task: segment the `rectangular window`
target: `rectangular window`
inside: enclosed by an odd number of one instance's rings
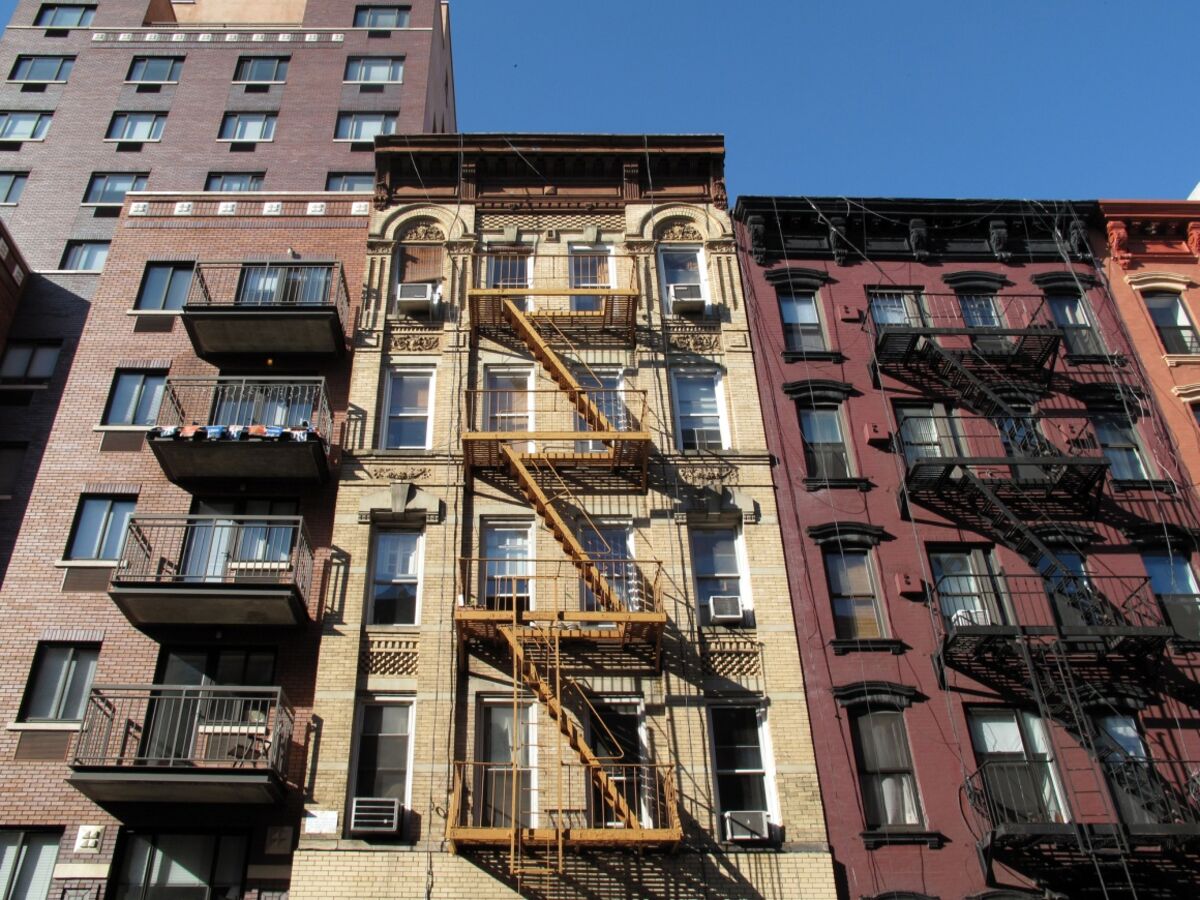
[[[376,534],[371,599],[371,625],[416,625],[418,620],[419,586],[419,569],[423,535],[415,531],[382,531]]]
[[[408,28],[409,19],[409,7],[399,6],[368,5],[356,7],[354,17],[354,27],[377,29]]]
[[[0,172],[0,203],[14,204],[18,203],[27,182],[28,172]]]
[[[344,82],[355,83],[398,83],[402,81],[404,59],[399,57],[350,57],[347,61],[344,77]]]
[[[884,829],[892,827],[920,827],[923,822],[905,726],[901,711],[883,710],[861,714],[855,718],[853,731],[868,829]]]
[[[1105,457],[1109,463],[1111,477],[1116,480],[1145,480],[1151,477],[1151,469],[1141,445],[1135,424],[1122,414],[1109,414],[1107,415],[1096,415],[1092,417],[1093,426]]]
[[[968,724],[972,743],[989,809],[1002,818],[997,824],[1019,824],[1060,823],[1066,821],[1058,779],[1052,763],[1048,739],[1042,720],[1033,713],[993,707],[981,707],[968,711]]]
[[[377,135],[394,134],[396,127],[397,115],[393,113],[357,113],[343,112],[338,114],[335,130],[335,140],[368,141],[373,140]]]
[[[898,431],[906,461],[910,466],[921,460],[960,456],[957,421],[942,404],[921,406],[905,404],[895,408]]]
[[[83,202],[86,203],[119,205],[123,203],[127,192],[144,190],[148,181],[148,175],[143,173],[94,173],[91,178]]]
[[[67,82],[75,60],[73,56],[48,56],[20,55],[17,59],[10,75],[10,80],[21,82]]]
[[[719,616],[722,624],[738,624],[736,612],[740,608],[744,614],[748,598],[743,586],[738,531],[734,528],[692,528],[690,532],[692,562],[698,601],[707,623],[712,623],[714,614]],[[738,598],[737,606],[731,600],[714,603],[713,598]]]
[[[1164,551],[1142,553],[1142,560],[1149,578],[1152,591],[1158,596],[1181,595],[1200,595],[1200,588],[1190,564],[1188,556],[1177,552],[1173,553]]]
[[[325,190],[344,192],[359,191],[368,192],[374,190],[374,174],[370,172],[363,172],[359,173],[328,173]]]
[[[96,9],[95,5],[53,4],[43,4],[40,8],[34,23],[37,26],[58,28],[85,27],[91,24]]]
[[[60,342],[36,342],[10,341],[0,362],[0,383],[9,384],[47,384],[53,375],[61,346]]]
[[[659,263],[664,286],[663,295],[668,311],[676,309],[677,304],[688,302],[707,302],[701,248],[676,245],[668,245],[659,250]]]
[[[8,499],[13,497],[16,493],[25,457],[28,450],[28,442],[0,442],[0,499]]]
[[[27,832],[0,830],[0,900],[48,900],[61,834],[57,832]]]
[[[716,373],[675,373],[673,381],[675,391],[677,447],[681,450],[717,450],[726,448],[723,402],[721,395],[720,376]]]
[[[949,628],[1002,625],[1007,622],[1002,584],[997,575],[990,553],[981,549],[966,548],[931,551],[929,557],[938,607]]]
[[[128,82],[157,84],[174,83],[179,81],[184,60],[180,57],[134,56],[126,78]]]
[[[1200,338],[1179,295],[1171,292],[1158,292],[1145,294],[1146,306],[1167,354],[1200,354]]]
[[[139,310],[154,310],[173,311],[183,309],[190,287],[194,270],[194,263],[149,263],[146,268],[135,306]]]
[[[529,522],[486,522],[481,525],[480,547],[482,556],[481,570],[483,605],[490,610],[525,610],[532,607],[531,578],[533,571],[531,529]]]
[[[878,639],[886,636],[873,576],[871,554],[865,550],[851,550],[834,547],[824,550],[824,562],[834,617],[836,638],[844,640]]]
[[[103,421],[104,425],[154,425],[165,386],[165,374],[160,372],[132,371],[117,371]]]
[[[361,797],[398,799],[403,806],[407,800],[413,705],[407,702],[369,703],[362,708],[361,727],[359,734],[354,796]]]
[[[222,122],[219,135],[219,140],[244,141],[272,141],[277,117],[275,113],[226,113]]]
[[[121,112],[114,114],[106,134],[106,139],[111,140],[137,142],[161,140],[167,117],[167,113],[145,112]]]
[[[768,811],[770,807],[767,763],[762,732],[765,725],[763,710],[757,706],[713,706],[709,707],[714,749],[714,771],[721,815],[743,811]]]
[[[39,645],[28,684],[25,692],[20,721],[32,722],[81,721],[97,664],[99,648],[95,646],[44,643]]]
[[[285,83],[290,57],[262,56],[264,57],[240,57],[235,70],[234,83]]]
[[[69,241],[66,247],[60,268],[64,270],[83,271],[99,271],[103,268],[106,261],[110,245],[109,241]]]
[[[779,299],[783,329],[785,350],[793,352],[823,351],[827,348],[820,320],[816,294],[812,292],[804,292],[787,295],[780,295]]]
[[[921,304],[915,295],[904,291],[885,291],[871,290],[869,294],[869,308],[872,321],[876,327],[887,326],[902,326],[919,325],[921,321],[920,308]]]
[[[208,174],[204,190],[210,192],[237,192],[258,191],[262,189],[265,177],[264,173],[217,172]]]
[[[839,410],[835,409],[803,409],[799,412],[808,478],[833,480],[850,478],[852,473],[842,431]]]
[[[1080,356],[1090,356],[1103,355],[1105,350],[1098,333],[1093,326],[1084,300],[1077,294],[1047,295],[1047,301],[1055,324],[1063,330],[1066,349],[1069,354]]]
[[[136,498],[121,496],[86,496],[81,498],[66,559],[75,560],[115,560],[119,558],[127,526],[136,505]]]
[[[159,833],[133,833],[127,835],[121,854],[120,868],[114,875],[115,889],[113,896],[119,900],[150,900],[161,897],[218,898],[242,896],[242,879],[245,868],[247,839],[242,835]]]
[[[424,449],[430,447],[431,431],[431,417],[430,410],[433,372],[423,372],[398,370],[391,373],[388,380],[387,416],[384,445],[384,449]]]
[[[40,112],[0,112],[0,140],[14,141],[23,140],[41,140],[46,136],[52,119],[52,113]]]

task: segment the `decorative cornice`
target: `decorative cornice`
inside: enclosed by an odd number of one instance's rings
[[[1187,276],[1177,272],[1154,270],[1125,276],[1124,280],[1133,290],[1141,292],[1157,290],[1162,290],[1178,292],[1195,287],[1195,283]]]
[[[785,265],[770,269],[763,274],[764,279],[770,284],[780,288],[817,290],[824,285],[835,282],[835,279],[826,272],[818,269],[800,266]]]
[[[885,529],[881,527],[857,522],[835,522],[808,527],[807,535],[819,546],[834,546],[862,548],[868,548],[876,546],[889,536]]]
[[[784,394],[795,400],[799,405],[810,407],[832,404],[840,404],[851,397],[860,395],[852,384],[828,379],[808,379],[785,383],[782,387]]]
[[[832,688],[832,695],[841,707],[852,708],[857,706],[884,707],[895,709],[907,709],[920,696],[914,687],[886,681],[863,681]]]
[[[980,270],[955,272],[942,275],[942,281],[953,290],[958,291],[980,290],[987,292],[997,291],[1006,286],[1011,286],[1012,282],[999,272]]]
[[[1080,287],[1086,290],[1096,287],[1099,283],[1095,276],[1089,273],[1072,270],[1063,270],[1065,271],[1039,273],[1031,277],[1031,282],[1041,289],[1048,292],[1062,290],[1076,291]]]

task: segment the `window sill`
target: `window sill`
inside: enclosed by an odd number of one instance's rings
[[[344,79],[343,84],[348,85],[376,85],[380,86],[389,85],[398,85],[403,84],[403,81],[396,80],[380,81],[345,81]]]
[[[49,383],[5,383],[0,385],[0,391],[10,391],[14,392],[21,391],[40,391],[49,389]]]
[[[7,83],[11,84],[28,85],[64,85],[68,83],[66,80],[31,80],[7,79]]]
[[[155,426],[147,425],[126,425],[104,424],[95,424],[92,429],[95,432],[115,432],[146,433]]]
[[[1069,365],[1089,365],[1100,364],[1121,367],[1127,365],[1127,358],[1122,354],[1075,354],[1067,353],[1064,358]]]
[[[14,144],[33,143],[41,143],[46,141],[46,137],[37,138],[29,137],[0,137],[0,143],[10,143]]]
[[[865,848],[871,850],[888,845],[917,845],[922,844],[931,849],[941,849],[945,842],[945,836],[939,832],[919,830],[869,830],[861,833]]]
[[[17,202],[0,202],[0,207],[15,207],[19,205]]]
[[[782,360],[789,363],[798,362],[833,362],[838,363],[845,362],[845,356],[839,351],[830,350],[824,351],[785,351],[781,353]]]
[[[232,144],[260,144],[273,143],[275,139],[232,139],[218,138],[215,140],[219,143]]]
[[[834,639],[829,642],[830,647],[835,655],[840,656],[853,652],[889,652],[894,655],[902,655],[907,649],[901,640],[877,638],[879,639]]]
[[[85,202],[80,203],[80,207],[91,208],[114,208],[119,209],[123,206],[123,202],[108,203],[98,202]]]
[[[120,138],[113,139],[111,138],[104,138],[103,143],[123,144],[133,144],[156,143],[162,142],[162,138],[155,139],[147,138],[138,139]]]
[[[841,478],[837,479],[805,478],[803,483],[807,491],[812,492],[827,489],[855,489],[861,492],[870,491],[874,486],[870,480],[865,478]]]
[[[1175,494],[1176,490],[1174,483],[1167,480],[1143,479],[1129,480],[1113,479],[1112,484],[1114,492],[1123,493],[1138,491],[1153,491],[1171,495]]]
[[[179,81],[153,81],[143,80],[139,81],[129,80],[125,80],[123,83],[127,85],[148,86],[161,86],[178,85]]]
[[[152,310],[130,309],[125,311],[125,314],[131,316],[159,316],[163,317],[172,316],[177,316],[181,315],[181,310]]]
[[[65,559],[54,560],[53,566],[60,568],[117,568],[120,560],[108,560],[86,559],[75,560]]]
[[[275,85],[285,85],[287,81],[241,81],[235,80],[231,82],[233,85],[248,86],[262,86],[267,87]]]
[[[433,451],[429,448],[380,448],[374,451],[374,455],[386,456],[408,457],[429,455]]]
[[[418,623],[408,624],[388,624],[376,623],[364,625],[364,632],[368,635],[376,634],[393,637],[399,635],[404,635],[414,637],[420,636],[420,626]]]
[[[1200,365],[1200,354],[1164,354],[1162,358],[1169,367],[1174,367],[1182,365]]]
[[[61,722],[12,722],[6,725],[6,730],[12,731],[79,732],[81,721],[63,721]]]

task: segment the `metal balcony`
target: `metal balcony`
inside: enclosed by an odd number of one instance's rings
[[[985,762],[966,782],[966,796],[980,823],[987,840],[994,844],[1014,838],[1025,841],[1030,835],[1052,836],[1071,836],[1073,832],[1062,796],[1062,788],[1052,763],[1048,761],[1030,760],[996,761]]]
[[[1138,758],[1114,751],[1101,761],[1101,768],[1113,796],[1122,824],[1136,843],[1190,843],[1200,845],[1200,761],[1193,760]]]
[[[137,516],[130,521],[120,558],[111,578],[109,594],[131,623],[140,627],[210,625],[233,626],[294,626],[310,621],[314,557],[302,518],[291,516],[224,517],[220,516]]]
[[[349,296],[341,263],[198,262],[182,313],[183,322],[198,356],[205,358],[217,357],[295,355],[340,355],[346,350],[346,330],[349,325]]]
[[[1200,594],[1162,594],[1157,596],[1173,629],[1175,642],[1190,647],[1200,646]]]
[[[555,760],[535,766],[514,765],[508,762],[455,762],[447,836],[455,850],[473,847],[508,847],[515,834],[520,841],[557,843],[560,838],[566,846],[578,848],[640,849],[670,849],[683,838],[673,764],[605,763],[600,767],[610,782],[614,783],[638,822],[633,828],[620,821],[609,799],[597,787],[587,766]]]
[[[224,687],[152,684],[94,685],[88,698],[67,781],[96,803],[268,804],[277,802],[285,795],[294,713],[280,687]]]
[[[325,482],[329,476],[329,445],[333,421],[323,378],[168,378],[155,427],[148,433],[148,443],[170,481],[184,484],[222,480],[288,480],[302,482]]]

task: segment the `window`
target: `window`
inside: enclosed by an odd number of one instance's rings
[[[394,113],[356,113],[344,112],[338,114],[335,132],[335,140],[367,141],[372,140],[378,135],[391,134],[395,132],[397,117]]]
[[[144,190],[149,177],[143,173],[94,173],[91,178],[83,202],[99,204],[122,204],[127,192]]]
[[[43,643],[39,645],[25,694],[20,721],[32,722],[81,721],[98,660],[99,648],[94,646]]]
[[[430,447],[431,433],[430,403],[434,373],[398,370],[391,373],[388,380],[387,416],[384,445],[384,449],[424,449]]]
[[[48,343],[34,342],[10,341],[0,364],[0,383],[9,384],[47,384],[53,375],[61,346],[58,342]]]
[[[0,899],[5,900],[47,900],[57,856],[61,835],[57,832],[36,832],[0,831]]]
[[[919,827],[923,823],[902,712],[895,710],[883,710],[860,714],[853,721],[853,731],[867,826],[871,829],[883,829],[891,827]]]
[[[257,191],[262,189],[265,177],[264,173],[254,173],[219,172],[208,174],[205,186],[205,191],[214,192],[234,192]]]
[[[942,404],[921,405],[903,404],[895,408],[898,431],[907,464],[911,466],[923,459],[934,459],[961,455],[959,451],[958,425],[956,420]]]
[[[360,173],[328,173],[325,190],[332,191],[346,192],[353,191],[374,191],[374,174],[370,172]]]
[[[677,444],[680,450],[719,450],[727,447],[724,420],[723,399],[721,395],[719,373],[676,373],[673,379],[676,405],[676,426]]]
[[[40,140],[44,138],[49,128],[52,117],[52,113],[36,112],[0,112],[0,140],[16,141],[21,140]]]
[[[693,285],[698,287],[702,297],[708,297],[704,287],[705,282],[700,248],[675,245],[668,245],[659,250],[659,261],[664,283],[664,297],[669,308],[672,300],[673,287],[677,285]]]
[[[354,27],[378,29],[407,28],[409,20],[409,8],[400,6],[358,6],[355,11],[354,20]]]
[[[91,24],[96,7],[89,5],[51,4],[43,4],[40,8],[34,24],[37,26],[58,28],[85,27]]]
[[[179,82],[184,59],[179,57],[134,56],[127,75],[127,82],[160,84]]]
[[[16,494],[23,464],[28,448],[28,442],[7,442],[0,442],[0,499],[10,499]]]
[[[740,811],[769,811],[770,805],[768,782],[767,755],[763,733],[765,726],[764,711],[758,706],[710,706],[710,713],[715,761],[714,768],[720,812],[724,815]]]
[[[571,290],[585,290],[589,288],[608,289],[612,288],[615,269],[612,263],[612,246],[608,244],[586,244],[574,243],[569,246],[569,276],[568,285]],[[598,312],[603,307],[600,295],[574,294],[569,297],[571,311]]]
[[[1090,356],[1103,355],[1105,351],[1099,335],[1093,327],[1084,299],[1076,294],[1047,295],[1047,301],[1055,324],[1063,330],[1066,349],[1069,354],[1080,356]]]
[[[827,348],[820,320],[816,295],[813,291],[780,296],[779,300],[783,327],[785,350],[793,352],[823,351]]]
[[[115,876],[114,900],[156,900],[163,897],[193,897],[212,898],[241,896],[247,841],[244,835],[157,833],[133,833],[128,835],[122,850],[120,867]]]
[[[374,553],[374,570],[371,595],[371,625],[414,625],[418,622],[419,575],[422,535],[415,531],[381,531],[376,535]]]
[[[1193,354],[1200,353],[1200,339],[1179,294],[1167,292],[1145,293],[1145,302],[1152,321],[1156,328],[1165,350],[1169,354]]]
[[[350,57],[347,61],[344,78],[344,82],[361,83],[397,83],[402,81],[404,59],[396,57]]]
[[[44,56],[22,55],[17,58],[9,80],[23,82],[67,82],[75,60],[74,56]]]
[[[17,204],[19,200],[27,182],[28,172],[0,172],[0,203]]]
[[[287,69],[291,57],[262,56],[264,57],[241,57],[238,61],[233,81],[241,83],[281,83],[286,81]]]
[[[879,639],[886,636],[872,573],[872,561],[869,551],[830,547],[824,551],[824,562],[834,617],[836,639],[845,640]]]
[[[481,569],[483,604],[489,610],[525,610],[531,608],[532,540],[530,522],[485,522],[481,524],[480,546],[482,557]]]
[[[1157,596],[1182,595],[1200,595],[1200,591],[1187,555],[1177,552],[1169,552],[1165,550],[1142,553],[1142,559],[1153,591]]]
[[[713,597],[736,597],[740,599],[742,609],[746,610],[748,597],[744,590],[741,575],[741,552],[737,528],[694,528],[690,530],[693,569],[699,606],[711,622]]]
[[[106,140],[129,141],[157,141],[161,139],[167,116],[166,113],[142,112],[114,113],[106,135]]]
[[[871,318],[876,327],[887,326],[905,326],[919,324],[921,320],[919,299],[913,294],[901,291],[869,291],[869,306]]]
[[[147,265],[135,306],[139,310],[156,310],[169,311],[180,310],[184,306],[190,287],[195,266],[190,263],[152,263]]]
[[[156,682],[163,684],[192,686],[267,687],[275,685],[276,654],[273,649],[253,648],[236,648],[184,647],[172,646],[164,649],[160,658]],[[257,699],[246,703],[260,709]]]
[[[369,703],[362,708],[361,725],[358,741],[356,774],[354,788],[354,796],[397,799],[405,806],[407,800],[413,705],[406,702]]]
[[[818,408],[814,409],[801,409],[799,412],[807,472],[810,479],[846,479],[851,477],[850,463],[841,428],[839,409]]]
[[[942,616],[949,628],[1002,625],[1006,623],[1004,596],[990,553],[981,549],[966,548],[931,551],[929,557],[937,601]]]
[[[1092,416],[1093,426],[1105,457],[1108,461],[1112,478],[1116,480],[1145,480],[1150,478],[1150,467],[1141,446],[1136,427],[1132,421],[1122,414],[1106,414]]]
[[[117,371],[103,421],[104,425],[153,425],[156,419],[165,384],[165,374],[158,372],[130,371]]]
[[[81,498],[67,555],[70,560],[115,560],[119,558],[127,525],[132,515],[136,502],[136,498],[119,496],[92,496]]]
[[[78,271],[100,271],[105,264],[111,242],[105,241],[69,241],[66,247],[60,269]]]
[[[222,122],[219,135],[219,140],[246,141],[272,141],[277,117],[275,113],[226,113]]]
[[[1051,757],[1047,735],[1042,720],[1032,713],[1000,708],[977,708],[968,711],[968,726],[989,809],[1003,818],[994,824],[1056,823],[1065,822],[1065,807]]]

